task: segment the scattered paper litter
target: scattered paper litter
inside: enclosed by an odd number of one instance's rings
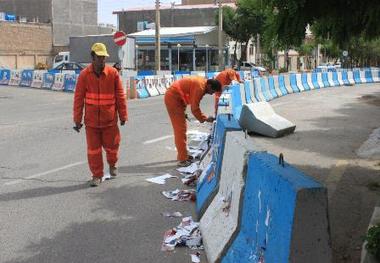
[[[110,180],[111,179],[111,175],[109,173],[105,173],[107,174],[104,174],[102,178],[102,182],[104,182],[106,180]]]
[[[191,257],[192,263],[198,263],[202,262],[200,260],[200,253],[198,252],[195,254],[191,254]]]
[[[192,164],[186,167],[177,168],[176,170],[181,173],[188,174],[193,174],[198,168],[198,164],[196,163],[192,163]]]
[[[182,190],[176,189],[177,190],[169,191],[162,191],[162,194],[169,199],[170,199],[173,201],[195,201],[196,197],[195,196],[195,190],[193,189]]]
[[[164,237],[161,248],[162,251],[173,251],[176,246],[187,246],[192,249],[203,249],[202,242],[201,234],[199,228],[199,222],[194,222],[191,216],[188,217],[184,217],[181,222],[178,226],[169,230],[165,232]]]
[[[167,173],[168,174],[166,174],[159,176],[151,178],[146,179],[146,181],[147,181],[158,184],[164,184],[166,183],[166,179],[173,178],[178,178],[175,176],[171,175]]]
[[[167,212],[162,212],[164,213],[160,213],[165,217],[169,217],[173,218],[171,217],[175,218],[184,216],[181,214],[183,213],[177,212],[171,212],[173,213]]]
[[[190,186],[196,186],[197,181],[202,172],[202,169],[198,169],[192,174],[187,174],[180,180],[184,183],[183,184]]]

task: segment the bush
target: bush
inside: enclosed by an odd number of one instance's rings
[[[283,67],[279,69],[279,73],[286,73],[287,71],[288,70],[284,67]]]
[[[367,241],[366,248],[369,253],[373,255],[374,255],[377,260],[380,260],[380,223],[376,225],[369,228],[365,237],[365,241]]]

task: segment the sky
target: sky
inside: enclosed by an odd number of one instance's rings
[[[148,6],[155,6],[155,0],[98,0],[98,23],[112,24],[117,26],[117,16],[112,14],[113,11],[118,11],[124,9]],[[160,0],[160,3],[164,4],[168,4],[172,2],[181,3],[181,0]]]

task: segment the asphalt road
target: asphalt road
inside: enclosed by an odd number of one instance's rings
[[[118,178],[104,183],[99,188],[89,188],[86,183],[90,176],[86,161],[86,146],[84,133],[77,134],[72,129],[72,94],[58,92],[2,86],[0,92],[0,263],[82,262],[191,262],[189,249],[177,248],[174,253],[160,252],[164,232],[179,224],[179,219],[163,218],[160,213],[179,211],[185,215],[194,215],[194,204],[168,201],[162,196],[161,191],[184,188],[178,179],[170,179],[166,185],[157,185],[146,182],[146,178],[170,172],[174,174],[175,156],[171,126],[161,97],[129,101],[129,121],[126,126],[121,128],[122,136]],[[363,157],[358,152],[375,129],[379,128],[380,118],[380,84],[364,85],[349,87],[331,88],[289,95],[270,102],[276,112],[298,125],[295,133],[282,138],[270,139],[255,135],[250,138],[273,154],[283,153],[287,161],[328,187],[329,195],[329,210],[334,262],[358,262],[362,240],[373,210],[379,199],[380,172],[379,155]],[[202,106],[208,113],[212,113],[212,98],[208,97]],[[206,127],[193,125],[194,130]],[[203,254],[202,262],[206,261]]]
[[[34,89],[0,86],[0,262],[46,263],[91,262],[191,262],[190,249],[178,248],[172,253],[160,252],[164,232],[180,223],[180,219],[164,218],[160,213],[180,211],[184,216],[194,215],[194,204],[187,202],[174,202],[167,199],[160,192],[184,187],[179,179],[169,179],[165,185],[151,184],[144,179],[164,174],[168,172],[174,174],[176,153],[174,147],[171,125],[163,101],[163,96],[141,100],[129,101],[129,121],[126,126],[121,128],[122,138],[119,165],[119,175],[116,180],[107,181],[96,188],[89,188],[87,182],[91,177],[87,164],[85,134],[82,130],[80,134],[73,131],[72,114],[73,94]],[[212,113],[212,100],[210,96],[205,102],[206,112]],[[194,124],[192,128],[201,130],[206,127]]]

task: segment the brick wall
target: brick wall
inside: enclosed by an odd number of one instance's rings
[[[0,66],[11,68],[33,68],[39,62],[43,62],[47,64],[51,64],[52,48],[52,32],[50,24],[27,24],[12,22],[0,22]]]

